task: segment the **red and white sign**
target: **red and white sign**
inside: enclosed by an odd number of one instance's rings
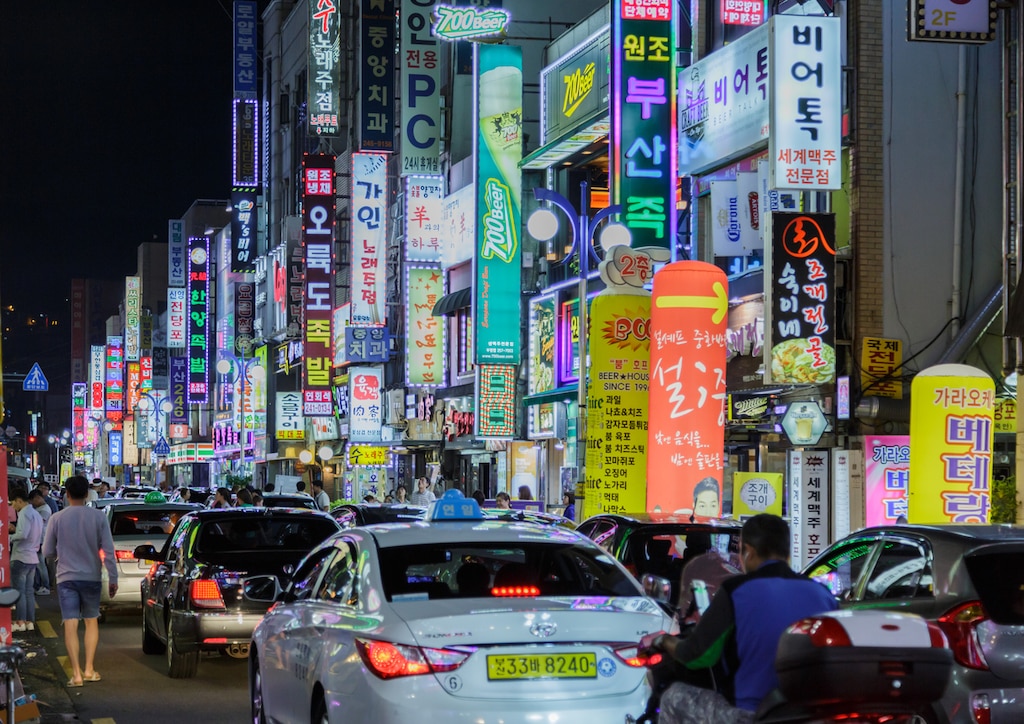
[[[353,153],[352,158],[352,190],[351,194],[352,220],[351,324],[356,325],[381,325],[386,323],[385,288],[386,270],[387,222],[387,155],[374,153]]]
[[[335,156],[323,154],[306,156],[303,162],[303,241],[305,253],[303,364],[303,415],[312,417],[333,415],[333,409],[330,384],[333,355],[333,343],[331,332],[333,309],[333,241],[336,216],[334,174]]]

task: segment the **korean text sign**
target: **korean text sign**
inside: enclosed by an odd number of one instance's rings
[[[141,340],[140,336],[141,288],[141,278],[137,276],[130,276],[125,278],[126,285],[124,302],[125,306],[125,359],[130,362],[138,362],[140,355]]]
[[[444,383],[445,341],[445,318],[433,316],[433,308],[444,292],[445,276],[439,267],[421,267],[407,266],[406,341],[406,385],[411,387],[422,386],[437,386]]]
[[[967,365],[945,364],[929,367],[916,375],[911,386],[910,469],[908,504],[908,520],[915,524],[948,523],[987,523],[989,519],[994,430],[993,415],[995,400],[994,382],[984,371]]]
[[[726,387],[726,328],[728,305],[727,278],[722,270],[711,264],[694,261],[679,261],[667,265],[654,274],[651,315],[650,350],[647,511],[692,511],[695,506],[694,490],[699,482],[710,477],[718,486],[720,512],[724,439]]]
[[[168,220],[168,286],[185,288],[186,284],[186,246],[184,236],[184,222],[180,220]]]
[[[210,281],[209,274],[209,239],[205,236],[191,236],[188,241],[188,296],[187,303],[188,325],[188,338],[187,349],[189,378],[188,403],[203,404],[208,400],[209,344],[209,298]]]
[[[257,256],[257,224],[256,203],[257,197],[255,189],[247,189],[237,188],[232,191],[231,199],[232,207],[231,234],[231,270],[235,272],[252,272],[255,268],[255,264]]]
[[[383,422],[382,369],[375,367],[352,367],[349,374],[350,383],[349,398],[349,439],[353,442],[380,442]]]
[[[585,473],[584,517],[600,513],[626,513],[645,509],[647,487],[648,405],[648,364],[650,340],[651,297],[646,295],[619,295],[606,293],[596,296],[591,305],[589,344],[590,362],[587,392],[587,443]]]
[[[363,150],[394,151],[395,47],[396,43],[395,32],[395,0],[362,0],[360,58],[361,75],[359,112],[360,118],[359,148]]]
[[[522,49],[516,46],[494,45],[477,45],[477,94],[478,224],[474,290],[475,359],[478,364],[518,364],[520,357],[521,313],[521,245],[519,241],[521,205],[521,173],[518,165],[522,157],[523,105]]]
[[[411,175],[406,177],[405,196],[405,257],[407,261],[437,263],[441,261],[444,218],[444,176],[421,176]]]
[[[401,174],[423,173],[435,174],[440,172],[441,101],[440,84],[440,42],[432,32],[431,16],[437,0],[401,0],[401,76],[403,80],[402,98]]]
[[[530,395],[549,391],[555,388],[555,348],[556,344],[555,325],[555,296],[535,297],[530,300],[529,351],[529,372],[528,391]]]
[[[660,247],[669,249],[675,240],[677,222],[675,206],[676,192],[676,82],[674,1],[670,0],[616,0],[612,5],[612,137],[610,148],[614,202],[623,206],[622,218],[632,234],[632,248]]]
[[[352,297],[351,323],[355,325],[377,325],[386,323],[385,298],[387,227],[386,209],[388,200],[387,155],[371,153],[353,153],[352,158],[352,205],[353,209],[352,230]]]
[[[791,450],[788,454],[788,466],[790,486],[789,510],[791,537],[791,564],[793,568],[799,570],[827,547],[829,543],[829,523],[831,519],[830,486],[830,453],[826,450]]]
[[[765,513],[782,516],[782,500],[784,493],[784,476],[780,473],[770,473],[735,471],[733,475],[733,486],[732,517],[737,518]]]
[[[309,35],[308,42],[308,129],[310,135],[335,136],[339,131],[339,114],[340,106],[338,80],[340,12],[335,0],[310,0],[308,6],[310,15],[308,22]]]
[[[907,498],[910,461],[910,437],[905,435],[866,435],[864,441],[865,515],[865,525],[870,526],[883,525],[896,523],[900,516],[907,516]]]
[[[861,385],[863,393],[881,397],[903,399],[902,360],[902,341],[898,339],[890,339],[875,337],[864,337],[861,358]]]
[[[773,15],[769,22],[771,49],[769,56],[770,95],[769,184],[773,189],[834,190],[841,188],[842,85],[841,22],[840,17],[781,15]]]
[[[834,381],[836,364],[834,279],[835,273],[835,218],[833,214],[799,214],[772,212],[771,274],[771,344],[766,349],[766,382],[800,384],[824,384]]]
[[[124,384],[125,372],[125,364],[123,338],[119,336],[108,336],[106,344],[105,385],[105,397],[106,419],[116,424],[120,423],[124,416],[125,390]]]
[[[333,355],[333,340],[331,334],[331,325],[333,313],[333,243],[336,215],[334,173],[335,156],[327,154],[305,156],[303,163],[303,239],[305,258],[303,361],[303,415],[312,417],[333,415],[330,386]]]
[[[233,88],[235,97],[248,97],[255,98],[257,93],[257,70],[258,66],[257,49],[257,2],[253,0],[234,0],[233,7]]]

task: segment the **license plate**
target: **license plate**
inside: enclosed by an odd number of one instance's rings
[[[488,680],[505,680],[555,678],[596,678],[596,655],[592,653],[577,653],[571,654],[492,655],[487,656]]]

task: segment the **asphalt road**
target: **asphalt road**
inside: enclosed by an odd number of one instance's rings
[[[214,654],[203,655],[196,678],[180,680],[167,677],[165,657],[144,655],[141,650],[141,609],[111,611],[100,627],[100,643],[95,667],[103,680],[70,689],[63,686],[70,677],[56,595],[37,598],[37,631],[17,634],[16,642],[26,650],[28,657],[22,667],[22,678],[26,693],[36,694],[43,724],[72,721],[100,724],[179,724],[183,722],[244,722],[249,720],[249,700],[245,661]]]

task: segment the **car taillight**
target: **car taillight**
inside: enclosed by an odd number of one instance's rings
[[[803,634],[809,636],[810,642],[816,647],[850,647],[852,643],[846,630],[837,619],[827,617],[801,619],[789,627],[786,633],[795,634]]]
[[[971,601],[955,607],[937,619],[937,624],[947,638],[955,660],[961,665],[971,669],[988,670],[989,667],[982,651],[976,633],[976,626],[987,618],[980,601]]]
[[[133,551],[127,550],[116,550],[115,553],[116,560],[121,561],[130,561],[135,559]]]
[[[525,586],[505,586],[495,587],[491,589],[491,595],[497,597],[536,597],[540,595],[540,589],[536,586],[529,585]]]
[[[200,608],[224,608],[224,604],[219,587],[216,581],[211,579],[199,579],[191,581],[190,592],[190,597],[193,605]]]
[[[362,659],[372,673],[382,679],[386,679],[452,671],[458,668],[468,658],[469,653],[447,649],[437,649],[397,644],[384,641],[356,638],[356,647]]]
[[[975,724],[990,724],[991,718],[991,704],[989,694],[972,694],[970,702],[972,714]]]
[[[653,666],[658,664],[662,661],[663,657],[662,653],[656,652],[648,656],[644,656],[640,654],[638,647],[634,644],[629,646],[614,649],[617,656],[626,664],[632,667],[639,668]]]

